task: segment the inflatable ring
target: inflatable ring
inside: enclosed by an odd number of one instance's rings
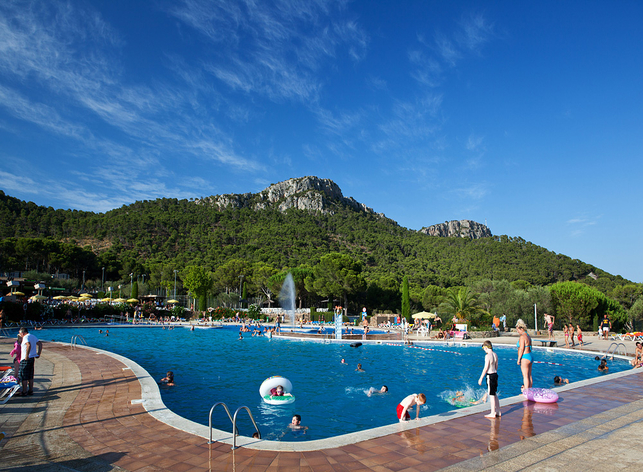
[[[524,389],[522,393],[528,400],[540,403],[554,403],[558,401],[559,395],[554,391],[549,389],[541,388],[531,388],[529,389]]]
[[[295,398],[292,394],[292,383],[287,378],[280,376],[272,376],[265,380],[261,385],[259,389],[259,393],[265,402],[272,405],[283,405],[295,402]],[[283,387],[284,391],[288,395],[278,396],[271,396],[270,391],[280,385]]]
[[[357,343],[352,343],[351,342],[350,347],[358,347],[362,345],[362,343],[361,342],[355,342]]]

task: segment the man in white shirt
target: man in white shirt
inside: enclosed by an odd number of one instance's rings
[[[21,346],[21,358],[19,370],[19,379],[22,383],[22,391],[19,395],[24,396],[33,395],[34,369],[35,359],[39,357],[42,351],[42,342],[35,336],[29,333],[27,327],[23,327],[18,331],[22,341]]]

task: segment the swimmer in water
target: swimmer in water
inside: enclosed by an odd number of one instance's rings
[[[554,378],[554,382],[556,385],[569,384],[569,379],[560,377],[561,376],[555,376]]]
[[[364,372],[366,371],[362,369],[362,367],[361,363],[358,363],[357,366],[356,371],[360,372]]]
[[[160,380],[159,383],[160,384],[168,386],[175,386],[174,379],[174,375],[172,371],[168,371],[165,377]]]
[[[383,394],[388,392],[388,388],[385,384],[381,387],[382,388],[378,390],[372,387],[368,389],[367,396],[370,397],[374,394]]]
[[[301,423],[301,417],[299,414],[295,414],[292,418],[291,423],[287,426],[294,431],[304,431],[308,429],[308,427],[306,426],[302,426]]]
[[[341,362],[342,364],[346,364],[345,358],[344,360],[342,357]]]

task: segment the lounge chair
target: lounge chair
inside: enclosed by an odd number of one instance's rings
[[[4,405],[20,388],[20,384],[15,382],[0,382],[0,405]]]

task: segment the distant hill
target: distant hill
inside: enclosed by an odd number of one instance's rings
[[[106,280],[129,280],[129,273],[147,274],[148,283],[159,283],[175,270],[191,265],[200,265],[211,271],[233,259],[266,264],[277,270],[316,264],[322,256],[331,252],[345,253],[362,262],[367,281],[382,285],[399,283],[405,274],[417,288],[432,284],[446,287],[466,284],[483,279],[522,281],[536,285],[545,285],[559,281],[582,280],[593,274],[592,284],[609,288],[627,282],[587,263],[554,253],[517,237],[493,236],[486,226],[469,220],[453,221],[426,227],[419,231],[407,229],[352,198],[344,197],[339,187],[331,180],[304,176],[275,184],[258,193],[213,196],[191,200],[163,198],[151,201],[139,201],[105,213],[52,209],[19,200],[0,192],[0,271],[35,269],[68,271],[77,277],[85,270],[87,277],[101,278],[102,267],[106,267]],[[65,246],[43,252],[23,238],[44,238]],[[85,248],[91,257],[77,255],[73,263],[64,260],[71,247]]]

